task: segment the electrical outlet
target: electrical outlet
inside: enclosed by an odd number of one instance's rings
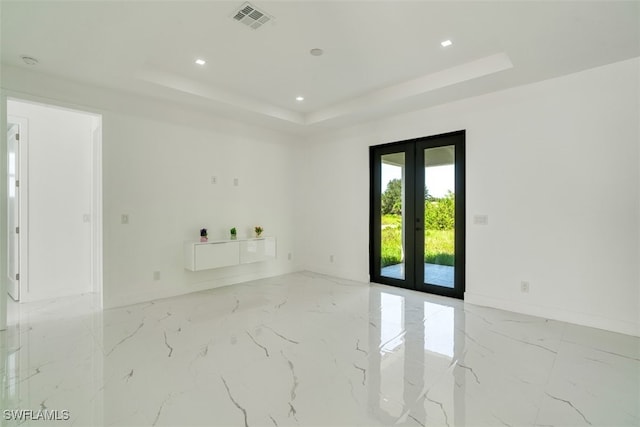
[[[529,293],[530,287],[530,283],[527,281],[521,281],[520,288],[522,293]]]
[[[238,178],[234,178],[233,182],[234,184],[234,186],[239,186],[239,180]]]
[[[211,176],[211,184],[217,184],[217,176]]]
[[[329,260],[332,264],[334,261],[334,255],[330,255],[329,258]]]
[[[127,214],[122,214],[121,217],[121,224],[129,224],[129,215]]]
[[[153,280],[155,281],[159,281],[161,277],[160,271],[154,271],[153,274]]]

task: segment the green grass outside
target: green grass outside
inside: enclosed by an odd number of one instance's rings
[[[401,226],[402,222],[402,217],[399,215],[382,215],[382,221],[381,221],[383,226],[388,225],[394,225]]]
[[[425,230],[425,245],[426,247],[424,259],[425,263],[454,266],[454,230]],[[402,234],[401,223],[401,217],[397,215],[384,215],[382,218],[382,227],[381,264],[384,267],[401,263],[402,261],[401,238]]]

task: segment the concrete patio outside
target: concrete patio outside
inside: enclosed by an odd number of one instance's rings
[[[450,266],[424,263],[424,271],[425,283],[450,288],[454,288],[454,267]],[[403,263],[383,267],[381,270],[381,276],[399,279],[404,279],[404,263]]]

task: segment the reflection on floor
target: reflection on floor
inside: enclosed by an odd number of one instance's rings
[[[451,288],[454,288],[454,267],[450,266],[424,263],[425,283]],[[392,265],[382,268],[381,273],[382,276],[391,278],[404,279],[404,263]]]
[[[26,303],[19,303],[8,297],[7,312],[7,321],[9,325],[25,324],[31,323],[32,319],[36,321],[52,316],[63,314],[69,317],[73,317],[89,315],[99,310],[101,303],[99,293],[85,293],[76,295],[66,296],[58,298]]]
[[[639,426],[640,339],[570,324],[475,306],[456,300],[380,285],[353,282],[309,273],[298,273],[122,308],[96,312],[70,311],[69,307],[20,305],[19,321],[0,334],[3,408],[23,410],[69,411],[69,420],[55,422],[56,426],[144,425],[299,426],[427,426],[564,425]],[[39,421],[3,421],[10,425],[36,426],[49,424]]]

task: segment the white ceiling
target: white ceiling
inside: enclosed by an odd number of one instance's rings
[[[243,1],[54,1],[1,1],[1,62],[85,82],[184,103],[241,120],[267,122],[271,127],[291,131],[310,131],[321,128],[342,126],[386,115],[422,108],[640,56],[640,2],[500,1],[496,2],[424,1],[251,1],[276,19],[255,31],[230,18]],[[35,67],[23,64],[21,55],[33,56],[40,61]],[[308,52],[313,48],[324,48],[324,56],[314,57]],[[206,66],[194,65],[195,58],[206,58]],[[454,45],[444,49],[439,42],[451,39]],[[306,97],[302,103],[294,99],[299,95]]]

